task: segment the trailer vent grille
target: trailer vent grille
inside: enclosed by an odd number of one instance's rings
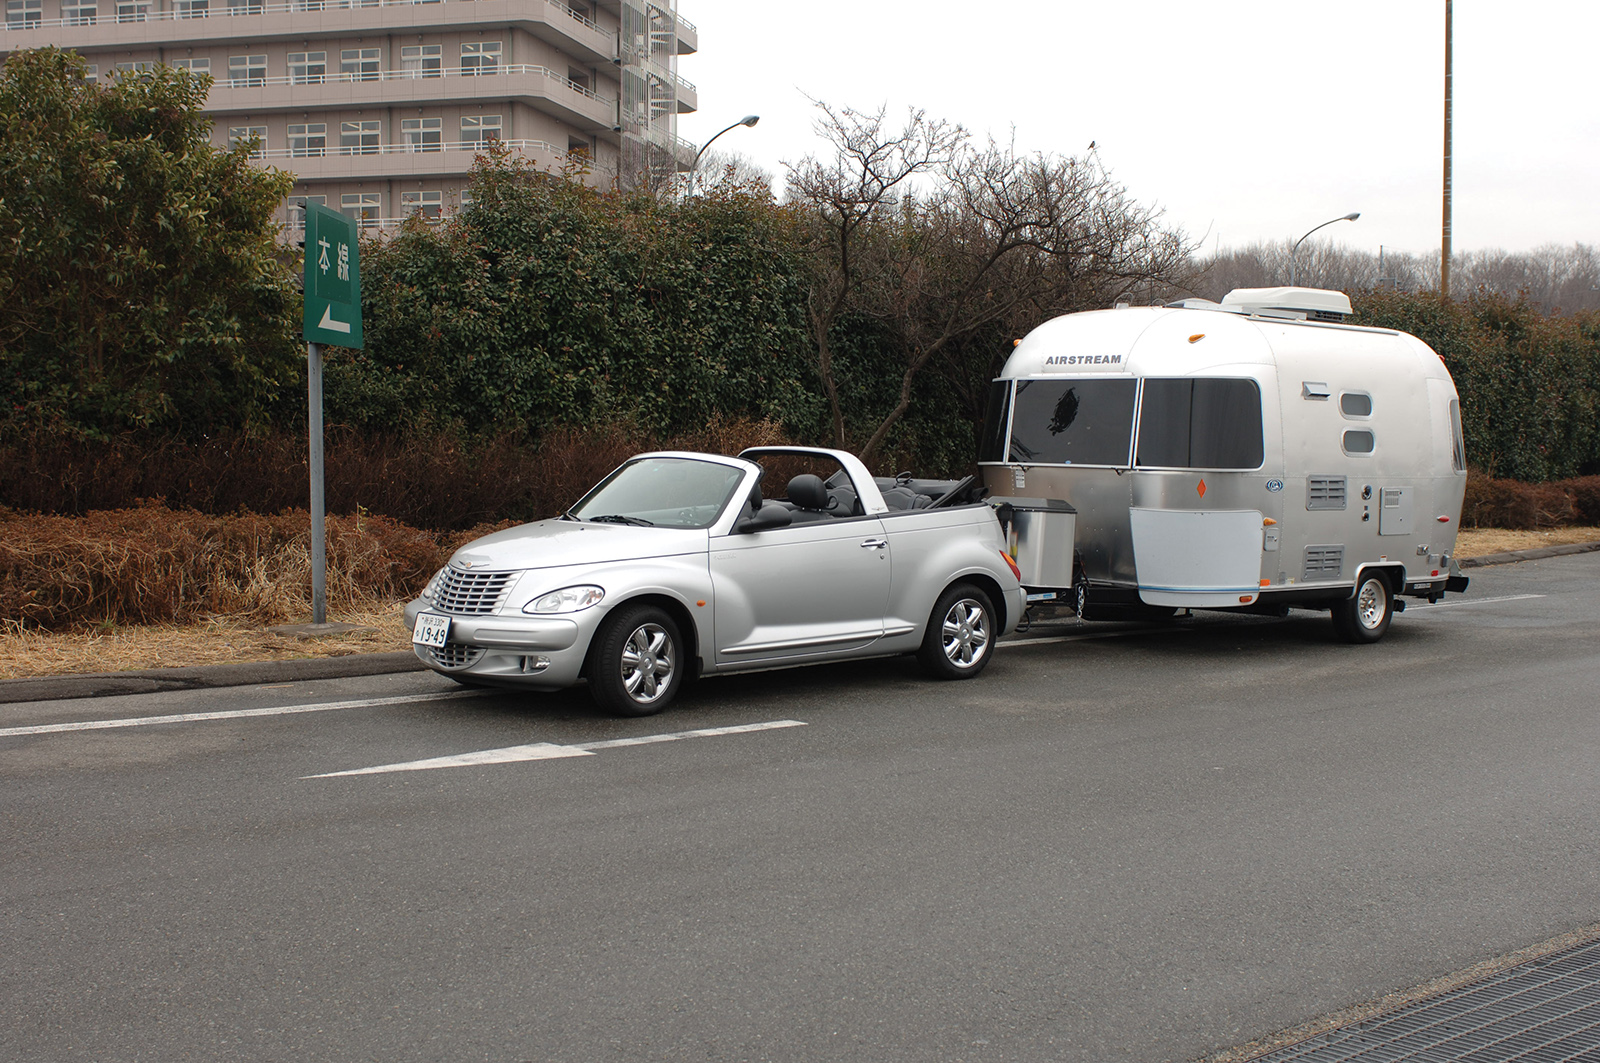
[[[1345,477],[1308,477],[1306,510],[1342,510],[1346,509],[1347,493],[1347,482]]]
[[[1305,552],[1302,582],[1310,582],[1340,578],[1342,573],[1343,545],[1328,545],[1326,546],[1308,546]]]

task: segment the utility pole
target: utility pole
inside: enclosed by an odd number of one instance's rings
[[[1443,188],[1440,289],[1442,295],[1448,297],[1450,293],[1450,270],[1452,247],[1452,102],[1453,82],[1452,33],[1452,0],[1445,0],[1445,36]]]

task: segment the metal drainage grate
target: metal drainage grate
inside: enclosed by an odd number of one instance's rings
[[[1529,962],[1442,995],[1407,1006],[1387,1015],[1343,1027],[1255,1059],[1252,1063],[1355,1063],[1386,1063],[1403,1060],[1413,1063],[1492,1063],[1515,1060],[1525,1063],[1600,1060],[1600,944],[1600,940]]]

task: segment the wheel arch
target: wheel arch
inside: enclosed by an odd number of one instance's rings
[[[696,661],[696,666],[690,676],[696,675],[703,671],[704,664],[700,656],[700,638],[695,618],[689,609],[682,601],[667,594],[644,592],[628,596],[611,605],[608,615],[625,608],[641,605],[655,606],[662,609],[674,620],[685,643],[685,659]],[[591,638],[589,646],[586,650],[584,668],[585,675],[591,666],[595,640]]]
[[[1367,574],[1376,574],[1382,576],[1390,590],[1391,598],[1398,598],[1406,583],[1406,571],[1403,564],[1395,562],[1370,562],[1358,566],[1349,593],[1344,597],[1353,599],[1359,591],[1360,586]]]
[[[934,598],[935,603],[949,589],[963,583],[970,584],[984,591],[996,612],[997,631],[1007,631],[1007,604],[1003,590],[997,580],[984,572],[969,572],[952,578],[942,587]],[[931,614],[927,623],[933,623]]]

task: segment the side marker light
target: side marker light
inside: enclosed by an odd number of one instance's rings
[[[706,604],[706,600],[697,600],[697,607],[704,607]]]
[[[1239,598],[1239,602],[1247,604],[1253,601],[1254,595],[1241,595]]]
[[[1194,334],[1188,337],[1188,342],[1192,344],[1197,342],[1205,337],[1205,334]]]
[[[1270,579],[1262,579],[1258,582],[1260,586],[1265,587],[1269,586],[1271,582]]]
[[[1438,522],[1443,523],[1447,523],[1450,521],[1450,517],[1446,515],[1441,515],[1436,518]]]
[[[1270,518],[1264,518],[1262,525],[1268,527],[1277,525],[1278,523],[1275,519],[1268,517]]]

